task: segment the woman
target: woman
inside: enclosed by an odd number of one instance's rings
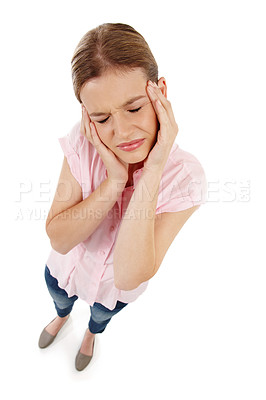
[[[91,317],[75,362],[76,369],[80,371],[86,367],[92,358],[96,333],[103,332],[113,316],[144,292],[150,279],[156,274],[170,245],[183,225],[198,207],[205,202],[206,182],[204,171],[198,160],[191,154],[181,150],[175,142],[178,129],[170,102],[167,98],[167,89],[165,77],[158,78],[158,67],[148,45],[142,36],[128,25],[106,23],[86,33],[76,48],[72,61],[72,75],[75,94],[82,107],[82,120],[73,127],[69,134],[58,139],[65,155],[56,193],[46,223],[46,230],[51,242],[52,249],[45,267],[45,276],[48,289],[53,299],[58,316],[44,328],[39,339],[39,346],[43,348],[51,344],[69,316],[75,301],[80,297],[90,305]]]

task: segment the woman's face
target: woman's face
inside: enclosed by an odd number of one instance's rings
[[[156,113],[151,102],[147,92],[147,81],[140,67],[133,70],[133,71],[121,73],[109,72],[100,77],[88,81],[81,90],[80,96],[83,104],[87,110],[91,120],[95,125],[99,136],[102,142],[125,164],[133,164],[140,163],[145,159],[156,142],[159,125]],[[145,139],[142,145],[134,150],[126,151],[118,147],[119,144],[132,141],[137,139]],[[157,84],[162,87],[162,92],[166,97],[166,84],[164,78],[161,78]]]

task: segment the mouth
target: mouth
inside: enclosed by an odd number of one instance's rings
[[[142,140],[145,140],[143,139],[137,139],[130,142],[125,142],[118,145],[117,147],[120,147],[129,146],[133,144],[137,143]]]
[[[145,139],[139,139],[127,143],[123,143],[117,146],[119,148],[122,150],[126,151],[130,151],[135,149],[139,147],[144,143]]]

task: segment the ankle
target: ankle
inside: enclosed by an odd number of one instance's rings
[[[59,321],[64,321],[69,318],[70,314],[66,315],[68,316],[63,317],[57,316]]]
[[[89,328],[87,328],[86,333],[86,335],[91,336],[95,336],[95,334],[90,331]]]

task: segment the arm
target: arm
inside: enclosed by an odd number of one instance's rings
[[[158,196],[158,191],[162,174],[162,171],[156,173],[144,170],[129,203],[120,227],[114,250],[114,274],[116,287],[125,290],[130,290],[135,288],[142,282],[147,280],[154,275],[155,261],[155,241],[154,237],[155,219],[155,214]]]
[[[151,232],[151,236],[154,238],[154,242],[147,246],[148,249],[154,249],[154,252],[155,261],[152,269],[150,264],[146,264],[146,266],[139,268],[139,263],[136,259],[142,254],[151,255],[153,251],[147,251],[144,246],[143,250],[142,245],[146,239],[142,232],[134,235],[134,239],[128,237],[123,244],[120,238],[120,244],[122,244],[122,249],[127,261],[120,270],[116,266],[116,271],[118,271],[124,279],[115,286],[122,290],[130,290],[134,289],[144,282],[152,278],[157,272],[163,260],[168,249],[181,229],[194,212],[200,207],[200,204],[184,210],[176,212],[167,212],[156,214],[153,219],[154,227],[154,231]],[[132,248],[131,244],[132,240],[136,243],[136,247]],[[137,247],[137,246],[140,246],[144,254]],[[151,239],[149,235],[147,239]],[[132,259],[133,263],[129,263]],[[125,226],[124,221],[123,222],[123,226]]]
[[[158,86],[149,81],[147,90],[160,124],[160,129],[157,135],[157,141],[155,145],[144,162],[144,167],[142,175],[133,194],[128,206],[127,211],[128,217],[123,219],[121,224],[114,251],[114,271],[115,283],[117,287],[123,290],[130,290],[135,288],[143,282],[151,278],[156,272],[158,261],[155,244],[155,216],[157,222],[160,217],[155,215],[156,208],[158,197],[158,192],[163,170],[171,150],[173,143],[178,131],[178,127],[175,120],[170,103],[162,93]]]
[[[98,227],[106,217],[109,210],[113,207],[124,188],[128,179],[128,173],[126,168],[113,153],[112,151],[105,146],[98,136],[94,125],[90,120],[89,116],[83,104],[82,109],[81,132],[95,148],[106,166],[108,178],[102,182],[96,190],[87,198],[82,201],[82,190],[80,184],[76,181],[71,172],[65,157],[63,166],[58,185],[57,192],[46,222],[46,231],[50,239],[52,247],[61,254],[66,254],[75,246],[89,237]]]
[[[88,198],[82,200],[82,191],[80,186],[71,173],[71,172],[65,157],[64,162],[58,184],[57,191],[46,222],[46,232],[50,239],[52,248],[62,254],[66,254],[79,243],[89,237],[97,228],[106,216],[115,203],[120,194],[124,189],[125,183],[111,180],[107,178]]]

